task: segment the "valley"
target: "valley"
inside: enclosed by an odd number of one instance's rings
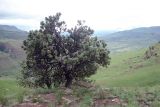
[[[159,81],[160,75],[160,43],[157,41],[160,41],[160,33],[159,27],[154,27],[152,28],[146,28],[134,29],[134,31],[126,31],[114,33],[107,37],[98,37],[101,39],[106,40],[111,51],[110,56],[111,58],[111,62],[108,68],[100,67],[95,75],[94,75],[87,79],[94,81],[93,82],[96,86],[95,92],[98,92],[94,94],[89,92],[86,88],[79,89],[75,88],[74,96],[81,98],[80,101],[82,103],[76,103],[83,107],[87,107],[91,105],[92,102],[94,102],[93,97],[95,97],[98,93],[98,97],[103,97],[107,99],[111,98],[113,100],[117,97],[119,102],[110,101],[115,104],[106,103],[110,107],[117,107],[121,106],[128,107],[160,107],[160,79]],[[4,39],[0,39],[0,100],[0,105],[2,104],[6,106],[12,106],[18,104],[16,102],[21,103],[29,97],[30,102],[36,102],[38,105],[47,100],[42,99],[38,99],[41,94],[47,95],[45,93],[54,93],[53,96],[61,99],[63,95],[61,95],[59,89],[44,89],[24,88],[18,85],[17,79],[16,79],[19,74],[20,67],[19,65],[21,61],[25,59],[25,54],[21,48],[22,42],[25,37],[19,38],[18,40],[14,38],[3,38]],[[52,107],[55,105],[49,103],[48,107]],[[95,102],[97,105],[97,99]],[[68,96],[72,98],[69,94]]]

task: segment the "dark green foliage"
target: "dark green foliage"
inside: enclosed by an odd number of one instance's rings
[[[21,72],[22,73],[22,77],[20,79],[22,85],[37,86],[44,87],[45,85],[49,88],[51,88],[51,85],[59,85],[63,83],[65,83],[66,88],[67,87],[71,87],[70,86],[73,80],[83,79],[84,78],[96,73],[98,66],[103,66],[107,67],[109,64],[110,59],[108,55],[110,53],[109,52],[106,47],[107,46],[105,42],[94,37],[92,35],[94,31],[87,26],[84,26],[83,22],[78,20],[78,24],[73,28],[69,29],[67,29],[64,21],[59,21],[61,13],[58,13],[54,16],[50,16],[45,18],[45,19],[46,20],[41,22],[40,30],[32,31],[31,30],[28,36],[28,39],[24,41],[23,45],[23,49],[24,49],[27,55],[26,61],[24,61],[22,68],[23,68]]]

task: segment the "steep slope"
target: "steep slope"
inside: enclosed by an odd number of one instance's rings
[[[23,31],[19,29],[14,26],[4,25],[0,25],[0,39],[25,39],[27,35],[27,32],[25,31]]]
[[[122,31],[114,33],[104,36],[100,37],[102,39],[108,42],[109,48],[110,48],[112,52],[127,51],[137,49],[145,48],[159,41],[160,41],[160,28],[159,26],[156,26],[152,27],[147,27],[137,28],[135,29]]]
[[[0,76],[4,76],[16,74],[16,72],[18,69],[19,65],[19,61],[16,59],[11,58],[10,55],[2,52],[0,52]]]
[[[22,45],[22,41],[24,40],[19,40],[9,39],[5,39],[3,40],[4,39],[0,40],[0,52],[4,53],[5,55],[5,53],[10,55],[11,59],[12,58],[20,59],[24,57],[24,52],[21,47]]]
[[[0,76],[3,75],[8,75],[15,74],[14,72],[18,70],[19,62],[23,60],[25,56],[25,54],[21,47],[22,46],[22,42],[27,36],[27,32],[25,31],[23,31],[19,29],[14,26],[2,25],[0,25]]]

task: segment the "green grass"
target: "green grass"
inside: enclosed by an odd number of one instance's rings
[[[104,86],[108,87],[106,86],[117,87],[121,86],[123,87],[130,86],[134,87],[135,86],[152,86],[160,84],[160,79],[159,81],[160,76],[160,72],[159,70],[160,68],[158,64],[156,65],[155,65],[148,67],[141,68],[136,71],[123,71],[120,73],[118,72],[114,73],[113,71],[114,75],[109,73],[105,73],[106,74],[102,77],[98,79],[98,77],[96,77],[97,79],[97,83],[102,85],[104,88]],[[107,75],[107,74],[108,74],[108,78]]]
[[[160,74],[160,56],[158,57],[153,57],[149,59],[145,60],[144,59],[144,54],[146,50],[147,49],[142,49],[144,50],[126,52],[113,54],[111,56],[111,63],[109,67],[107,68],[100,67],[96,74],[89,78],[95,80],[96,84],[97,84],[104,88],[109,87],[109,89],[110,93],[116,96],[119,96],[122,100],[126,100],[129,102],[128,103],[127,107],[139,107],[138,99],[143,100],[143,102],[149,103],[151,99],[152,100],[151,104],[148,104],[154,107],[159,107],[160,105]],[[25,92],[28,92],[32,90],[30,89],[20,87],[17,83],[17,81],[14,76],[12,77],[7,77],[3,76],[5,77],[0,77],[0,103],[2,103],[5,105],[11,101],[9,100],[20,102],[22,103]],[[84,98],[82,104],[82,106],[86,106],[90,105],[90,104],[92,97],[90,94],[84,94],[86,93],[90,93],[86,91],[88,90],[80,89],[74,94],[78,97],[79,97],[83,96]],[[38,92],[39,93],[46,93],[54,91],[52,90],[46,90],[40,89],[39,91],[37,90],[33,90]],[[100,91],[98,91],[99,98],[104,98],[104,93],[101,89]],[[158,53],[160,53],[160,44],[158,44],[154,47],[156,47]],[[151,93],[152,94],[147,94],[147,93]],[[62,97],[60,96],[59,100]]]
[[[4,90],[4,92],[8,95],[14,94],[22,90],[24,88],[19,87],[15,79],[8,77],[2,77],[4,78],[0,78],[0,89]],[[0,94],[1,94],[1,93],[0,92]]]
[[[144,50],[126,52],[113,54],[111,56],[111,64],[107,69],[102,67],[96,72],[98,73],[94,75],[90,78],[96,80],[96,83],[102,86],[103,87],[135,87],[140,86],[142,87],[147,86],[151,86],[160,85],[160,63],[156,61],[159,60],[160,60],[160,57],[153,57],[150,59],[144,60],[144,54],[146,50],[147,49],[142,49]],[[156,45],[156,48],[160,47],[160,45]]]
[[[22,102],[23,98],[24,95],[25,97],[26,92],[30,90],[29,89],[21,87],[17,84],[17,82],[14,78],[10,77],[1,77],[0,80],[0,104],[6,103],[6,99],[8,104],[12,104],[16,102]]]
[[[151,87],[122,87],[124,88],[120,87],[119,88],[117,87],[110,88],[109,92],[110,90],[110,94],[111,93],[116,96],[119,96],[120,99],[124,101],[127,101],[128,102],[127,107],[142,107],[146,106],[151,107],[159,107],[160,105],[160,86],[155,86]]]
[[[100,85],[101,87],[109,89],[111,94],[118,96],[121,100],[126,101],[127,101],[127,107],[138,107],[143,106],[156,107],[160,107],[160,78],[160,50],[160,44],[157,44],[153,47],[155,47],[157,52],[159,56],[157,57],[151,57],[150,59],[144,60],[144,53],[145,53],[147,49],[142,49],[144,50],[126,52],[113,54],[111,56],[111,63],[109,67],[107,68],[100,67],[96,74],[91,77],[91,79],[95,80],[96,84]]]

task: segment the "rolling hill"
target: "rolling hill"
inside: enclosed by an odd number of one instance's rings
[[[4,25],[0,25],[0,39],[20,39],[18,40],[25,39],[27,36],[27,32],[25,31],[23,31],[14,26]]]
[[[111,62],[110,66],[106,69],[107,68],[102,68],[98,69],[97,74],[96,74],[89,78],[96,81],[94,82],[104,88],[97,89],[98,95],[102,96],[102,97],[106,95],[108,98],[112,97],[116,98],[120,98],[121,101],[124,101],[124,107],[160,107],[160,95],[159,91],[160,87],[160,79],[159,81],[160,75],[160,46],[159,37],[159,27],[152,27],[148,28],[139,28],[131,30],[118,32],[110,34],[104,37],[99,38],[106,40],[108,43],[112,53],[110,54],[111,58]],[[18,51],[24,51],[20,47],[22,43],[23,39],[4,38],[0,40],[0,76],[7,75],[15,74],[15,72],[19,70],[19,61],[22,60],[18,54],[17,55]],[[21,92],[24,96],[24,92],[34,94],[27,88],[23,88],[18,86],[15,77],[8,76],[8,78],[4,76],[5,77],[0,77],[0,87],[2,92],[0,93],[1,99],[4,98],[13,99],[17,99],[21,98]],[[85,90],[78,90],[84,94]],[[107,90],[105,95],[102,89]],[[120,51],[124,51],[128,49],[128,52],[118,52]],[[12,56],[15,52],[17,56]],[[40,92],[48,92],[46,90]],[[144,49],[139,48],[149,47]],[[39,90],[35,90],[36,93]],[[3,101],[8,101],[7,99]],[[86,99],[88,100],[88,96]],[[141,50],[134,50],[139,49]]]
[[[159,41],[160,41],[160,27],[158,26],[154,26],[152,27],[144,27],[128,30],[111,33],[114,31],[108,32],[110,31],[103,31],[95,32],[96,35],[101,35],[97,37],[106,41],[111,52],[112,53],[122,52],[127,51],[133,51],[139,49],[146,48],[151,45]],[[0,68],[0,72],[6,71],[10,71],[10,69],[17,68],[17,62],[21,60],[25,57],[24,51],[21,48],[22,42],[27,36],[27,32],[19,29],[14,26],[2,25],[0,25],[0,53],[1,51],[0,58],[0,64],[1,68],[2,68],[3,65],[3,69],[1,69]],[[10,65],[10,67],[8,66],[5,67],[6,64]],[[5,57],[6,59],[6,60],[4,59]],[[3,58],[3,62],[2,60]]]
[[[0,75],[4,75],[13,74],[16,70],[17,72],[17,70],[19,66],[19,62],[24,59],[25,55],[24,51],[21,49],[22,43],[22,42],[27,36],[27,32],[25,31],[23,31],[19,29],[14,26],[4,25],[0,25]]]
[[[104,36],[100,36],[99,38],[104,40],[108,43],[109,49],[110,47],[111,52],[119,52],[133,50],[138,49],[145,48],[159,41],[160,41],[160,26],[155,26],[151,27],[143,27],[129,30],[121,31],[110,34]]]

